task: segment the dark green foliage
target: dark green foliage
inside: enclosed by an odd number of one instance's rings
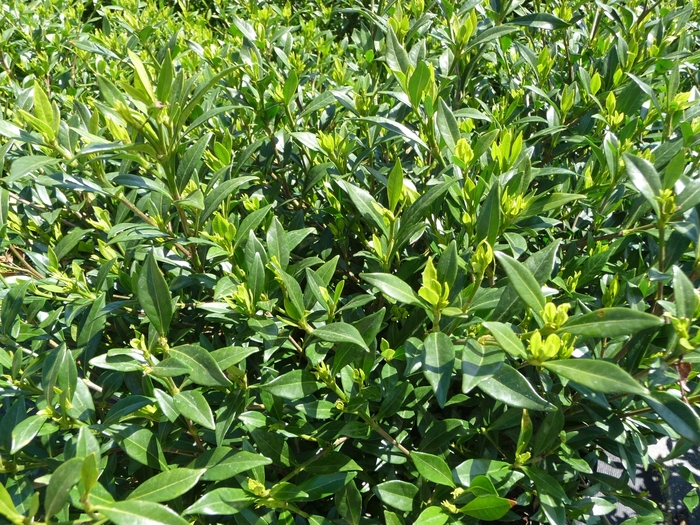
[[[10,523],[215,524],[467,524],[482,521],[584,522],[597,525],[620,502],[638,513],[635,523],[663,522],[662,511],[626,486],[639,465],[654,467],[646,449],[663,435],[677,439],[673,457],[700,443],[698,317],[700,95],[697,76],[698,18],[694,3],[672,2],[422,2],[236,3],[217,0],[189,2],[26,1],[10,0],[0,8],[0,394],[0,521]],[[625,469],[620,480],[596,472],[609,453],[620,458]],[[683,472],[694,487],[684,500],[691,511],[698,503],[698,480]]]

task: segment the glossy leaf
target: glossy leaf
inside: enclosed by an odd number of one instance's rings
[[[392,507],[405,512],[409,512],[413,510],[414,499],[418,492],[418,487],[404,481],[394,480],[381,483],[373,487],[373,491],[382,502]]]
[[[415,451],[410,455],[420,475],[429,481],[443,485],[454,487],[451,472],[446,462],[438,456]]]
[[[642,158],[625,152],[623,155],[628,176],[635,186],[657,212],[659,211],[659,202],[654,198],[660,195],[662,185],[658,174],[650,162]]]
[[[186,493],[195,486],[204,473],[204,469],[192,469],[178,468],[170,471],[163,472],[145,481],[140,485],[129,495],[128,500],[136,500],[156,502],[166,502],[171,500]]]
[[[537,314],[544,308],[546,302],[540,286],[536,279],[528,269],[521,263],[504,253],[496,252],[496,257],[505,270],[511,283],[522,300]]]
[[[645,398],[650,407],[676,432],[686,439],[695,444],[700,444],[700,419],[694,409],[680,399],[666,392],[655,392],[651,391]]]
[[[483,346],[473,339],[468,339],[465,345],[462,356],[462,393],[467,394],[482,381],[492,376],[502,366],[505,356],[501,350],[496,348]]]
[[[313,335],[321,340],[336,343],[349,343],[359,346],[368,352],[369,350],[360,333],[354,326],[341,322],[336,322],[317,328],[313,331]]]
[[[200,425],[211,430],[216,429],[214,418],[209,404],[202,394],[202,393],[196,390],[189,390],[175,393],[173,398],[176,409],[185,417]]]
[[[496,496],[480,496],[471,501],[461,508],[462,513],[480,520],[490,521],[494,521],[503,517],[511,508],[516,502]]]
[[[53,473],[46,490],[46,497],[44,503],[45,515],[49,518],[57,514],[63,507],[67,501],[71,489],[79,482],[83,463],[83,458],[72,458],[59,466]]]
[[[360,274],[361,279],[367,282],[378,289],[390,298],[402,303],[423,306],[423,302],[410,286],[396,276],[390,274],[376,273]]]
[[[658,327],[663,325],[663,320],[657,317],[647,313],[625,308],[604,308],[576,317],[570,318],[559,331],[577,336],[581,338],[592,337],[615,337],[625,335],[630,335],[636,332],[650,328]]]
[[[479,382],[478,386],[480,390],[497,400],[505,404],[513,407],[544,411],[556,410],[556,408],[545,400],[537,393],[529,382],[516,370],[507,364],[504,363],[492,376]]]
[[[285,399],[296,399],[304,397],[317,391],[322,386],[316,381],[315,377],[308,372],[303,370],[295,370],[280,376],[261,386],[262,390]]]
[[[606,361],[591,359],[569,359],[556,361],[547,361],[541,365],[547,369],[559,375],[593,390],[593,391],[612,394],[636,394],[645,395],[648,391],[618,365]]]
[[[503,350],[510,354],[513,357],[521,359],[527,359],[527,353],[522,343],[515,333],[505,324],[497,322],[488,322],[483,324],[491,333]]]
[[[440,407],[444,406],[447,400],[448,391],[450,387],[455,359],[455,350],[450,337],[441,332],[435,332],[428,335],[423,344],[422,367],[424,375],[433,389],[437,401]]]
[[[148,501],[136,501],[115,502],[108,506],[101,505],[94,508],[102,514],[103,514],[116,525],[186,525],[188,522],[166,506]]]
[[[152,250],[144,263],[138,281],[138,295],[139,301],[149,320],[156,330],[162,335],[166,335],[172,319],[173,313],[170,291],[163,275],[157,265],[153,251]]]

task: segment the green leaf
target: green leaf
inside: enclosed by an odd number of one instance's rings
[[[308,494],[308,500],[313,501],[327,497],[337,492],[347,484],[353,480],[357,474],[356,472],[341,472],[337,473],[317,475],[305,481],[299,485],[299,489]]]
[[[283,269],[286,269],[289,263],[290,252],[285,232],[282,226],[276,217],[274,217],[268,230],[266,239],[267,243],[268,252],[271,257],[275,256]]]
[[[695,444],[700,444],[700,419],[695,411],[687,403],[667,392],[660,392],[652,391],[643,398],[651,408],[675,431],[683,437]]]
[[[32,281],[28,279],[19,282],[10,288],[4,297],[2,302],[2,306],[0,310],[0,322],[2,325],[2,331],[5,336],[9,335],[12,327],[20,313],[28,287]]]
[[[250,176],[244,176],[222,182],[222,183],[215,187],[210,189],[207,193],[204,201],[205,207],[199,217],[199,223],[202,224],[214,213],[221,203],[233,193],[237,189],[249,182],[256,180],[256,177]]]
[[[392,71],[407,74],[410,66],[409,56],[398,40],[392,28],[390,26],[387,28],[386,47],[387,53],[386,60],[387,64]]]
[[[495,255],[499,262],[503,267],[507,274],[511,283],[514,287],[520,297],[535,313],[539,315],[540,311],[544,309],[546,302],[540,286],[531,272],[521,263],[509,256],[501,252],[496,252]]]
[[[285,294],[285,299],[284,304],[285,310],[290,317],[296,321],[301,320],[304,316],[305,312],[303,294],[300,286],[296,279],[287,273],[278,265],[275,266],[277,274],[282,281]]]
[[[156,502],[166,502],[176,498],[186,493],[194,487],[205,472],[203,469],[176,468],[176,469],[160,473],[153,477],[146,480],[140,485],[128,496],[127,500],[136,500]]]
[[[695,316],[695,311],[697,307],[697,298],[694,287],[692,283],[679,267],[673,266],[673,285],[676,308],[676,316],[680,318],[693,319]]]
[[[499,370],[504,361],[505,356],[503,352],[499,349],[491,347],[485,347],[479,343],[474,339],[468,339],[463,350],[462,361],[462,393],[467,394],[482,381],[490,377]]]
[[[336,179],[336,183],[349,195],[350,199],[362,217],[368,222],[372,224],[384,233],[388,234],[387,228],[380,212],[381,207],[377,201],[367,191],[345,181]]]
[[[401,216],[401,220],[395,240],[395,250],[401,249],[405,244],[409,242],[412,236],[415,232],[415,226],[424,221],[425,216],[436,201],[437,203],[456,181],[450,180],[432,186],[410,206],[404,210]]]
[[[212,133],[205,133],[194,144],[188,146],[178,164],[176,174],[177,187],[179,192],[183,192],[195,171],[202,165],[202,158],[212,136]]]
[[[181,517],[169,508],[157,503],[148,501],[128,500],[130,501],[116,502],[108,506],[100,505],[94,508],[102,514],[103,514],[116,525],[188,525],[188,521]]]
[[[489,477],[484,475],[479,475],[472,478],[468,491],[476,496],[493,495],[499,495],[493,483]]]
[[[512,356],[516,358],[523,359],[527,359],[527,353],[524,346],[518,337],[508,325],[498,322],[486,322],[482,325],[488,329],[501,347]]]
[[[400,159],[397,159],[389,175],[387,185],[387,194],[389,209],[393,214],[401,198],[403,191],[403,181],[404,177],[403,170]]]
[[[664,324],[662,319],[650,314],[626,308],[604,308],[577,317],[571,318],[557,331],[561,333],[568,333],[581,338],[596,337],[603,337],[607,338],[633,334],[633,333],[650,328],[659,327]]]
[[[425,376],[432,388],[440,407],[443,408],[447,400],[448,391],[450,387],[455,358],[455,349],[449,336],[441,332],[433,332],[426,337],[423,347],[422,362],[423,364],[422,369]]]
[[[480,382],[478,386],[482,391],[497,400],[509,406],[531,410],[547,411],[556,410],[556,408],[541,397],[539,395],[528,381],[516,370],[507,364],[504,363],[492,376]]]
[[[295,400],[314,393],[321,387],[312,374],[305,370],[293,370],[274,379],[268,383],[261,385],[261,390],[285,399]]]
[[[388,297],[402,303],[420,306],[425,306],[418,295],[414,292],[410,286],[398,277],[390,274],[380,273],[362,273],[359,277],[378,289]]]
[[[180,392],[174,394],[173,398],[175,406],[181,415],[206,428],[213,430],[216,428],[214,418],[209,404],[200,391],[196,390],[189,390]]]
[[[10,495],[4,485],[0,482],[0,515],[2,515],[14,522],[21,522],[24,520],[24,516],[20,514],[14,504]]]
[[[239,474],[253,469],[271,464],[272,460],[257,453],[246,451],[237,451],[225,446],[219,446],[204,453],[199,456],[192,462],[188,466],[189,469],[204,469],[205,472],[201,480],[208,481],[222,481],[233,477]]]
[[[223,487],[209,491],[186,509],[182,514],[203,514],[206,516],[212,516],[216,515],[225,516],[229,516],[232,514],[238,514],[240,511],[249,507],[255,502],[255,498],[243,490],[233,488]]]
[[[42,168],[52,166],[58,164],[59,160],[55,158],[41,155],[30,155],[26,156],[20,157],[13,162],[10,170],[9,177],[5,178],[5,182],[14,182],[18,181],[28,174],[33,173]]]
[[[270,491],[269,497],[279,501],[291,502],[296,501],[302,501],[308,499],[308,494],[300,490],[296,485],[286,482],[279,482],[274,485]]]
[[[531,466],[521,466],[521,470],[525,473],[527,477],[533,481],[539,493],[546,493],[567,504],[569,504],[570,500],[563,489],[560,482],[559,482],[546,472],[538,468]]]
[[[445,142],[450,152],[454,152],[455,146],[461,135],[460,132],[459,125],[452,111],[445,101],[440,97],[437,112],[436,123],[441,136]]]
[[[286,105],[289,105],[295,97],[298,88],[299,82],[298,75],[295,69],[291,69],[284,84],[283,93],[284,101]]]
[[[430,506],[423,510],[416,520],[414,525],[444,525],[449,519],[449,515],[445,513],[441,507],[437,506]]]
[[[148,429],[144,428],[139,428],[141,425],[134,424],[119,430],[114,437],[115,439],[128,456],[144,465],[161,470],[167,470],[167,466],[160,442],[156,436]]]
[[[550,523],[555,524],[566,524],[566,509],[562,502],[546,492],[538,493],[540,505]]]
[[[597,392],[613,394],[638,394],[643,395],[648,394],[647,389],[642,386],[624,370],[617,365],[606,361],[591,359],[565,359],[567,360],[549,361],[542,363],[543,367],[559,375]]]
[[[221,386],[226,387],[231,385],[231,381],[225,376],[216,362],[205,349],[197,345],[184,345],[170,348],[168,352],[169,356],[173,357],[190,369],[188,376],[192,382],[204,386]]]
[[[439,282],[448,284],[451,288],[453,286],[458,274],[459,258],[456,241],[452,240],[448,245],[441,255],[437,267],[437,275]]]
[[[155,329],[163,336],[167,336],[168,330],[172,319],[173,313],[170,291],[164,277],[159,268],[155,259],[154,251],[151,251],[144,264],[138,279],[138,299],[149,320]]]
[[[563,193],[559,193],[555,192],[537,197],[529,202],[525,211],[520,216],[520,218],[545,213],[554,210],[561,210],[562,207],[572,201],[586,198],[586,195],[581,194]]]
[[[547,13],[535,13],[517,17],[507,23],[514,25],[549,30],[554,30],[569,27],[569,24],[555,16]]]
[[[557,240],[538,252],[531,255],[523,264],[532,274],[540,286],[549,280],[552,274],[560,242]],[[512,316],[520,314],[524,308],[524,303],[515,288],[514,283],[509,283],[502,295],[496,308],[490,316],[493,320],[502,322],[510,320]]]
[[[35,80],[33,92],[34,94],[34,116],[46,125],[46,128],[51,130],[51,133],[47,134],[47,139],[51,140],[55,138],[55,134],[54,130],[57,129],[57,124],[54,120],[53,108],[49,99],[46,93],[42,88],[38,80]]]
[[[500,461],[481,458],[467,460],[456,467],[453,471],[453,477],[456,482],[465,487],[470,487],[475,479],[480,476],[484,476],[499,481],[511,475],[510,464]]]
[[[33,415],[23,420],[11,429],[12,441],[10,452],[10,454],[15,454],[31,442],[39,432],[46,421],[47,417],[43,415]]]
[[[382,502],[401,511],[410,512],[413,510],[413,501],[418,492],[418,486],[404,481],[396,480],[384,482],[374,486],[372,490],[379,498]]]
[[[112,406],[102,422],[104,426],[108,426],[118,422],[142,408],[149,405],[153,404],[153,400],[147,397],[138,395],[132,395],[119,400]]]
[[[460,509],[462,513],[480,520],[489,521],[493,521],[498,520],[504,516],[516,502],[496,496],[480,496],[471,501]]]
[[[369,348],[363,339],[359,331],[353,326],[349,324],[341,322],[336,322],[314,329],[313,334],[316,337],[324,341],[336,343],[350,343],[359,346],[369,353]]]
[[[45,513],[47,520],[60,511],[67,502],[70,491],[80,480],[81,472],[84,458],[72,458],[59,466],[52,474],[46,490],[46,496],[44,502]]]
[[[335,501],[335,505],[342,518],[350,525],[359,525],[362,517],[362,497],[354,482],[350,481],[336,493]]]
[[[662,186],[660,178],[652,164],[643,158],[627,153],[623,153],[623,157],[625,164],[628,176],[634,185],[647,200],[651,205],[658,215],[659,212],[659,204],[655,198],[660,195]]]
[[[684,188],[676,198],[676,205],[677,207],[676,214],[681,214],[696,206],[700,201],[700,180],[695,179],[688,182]]]
[[[148,72],[147,72],[143,63],[137,55],[128,49],[127,52],[138,79],[145,92],[146,97],[155,105],[156,101],[155,94]]]
[[[500,209],[501,205],[501,194],[499,182],[495,180],[483,204],[479,210],[476,227],[476,231],[475,242],[478,243],[485,239],[493,247],[495,243],[500,229],[501,215]]]
[[[237,231],[234,243],[234,252],[240,243],[247,239],[251,230],[256,230],[260,224],[264,221],[272,207],[272,205],[268,205],[252,212],[243,219],[240,224]],[[206,200],[205,205],[206,207]]]
[[[420,475],[429,481],[451,487],[455,487],[451,472],[446,462],[439,456],[413,451],[411,457]]]
[[[418,107],[421,101],[423,92],[430,80],[430,70],[426,62],[427,61],[419,61],[414,71],[411,75],[408,81],[408,88],[407,93],[414,106]]]

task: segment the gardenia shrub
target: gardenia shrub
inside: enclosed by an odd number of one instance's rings
[[[282,2],[87,0],[7,0],[0,8],[0,161],[1,310],[0,513],[6,523],[140,524],[470,524],[479,521],[600,522],[621,503],[636,514],[628,524],[662,523],[664,516],[654,503],[627,487],[639,468],[663,468],[650,459],[647,447],[666,435],[673,439],[672,459],[699,443],[698,302],[700,117],[698,10],[695,2],[447,1]],[[613,456],[625,467],[619,480],[598,469]],[[699,501],[695,487],[684,500],[691,511]]]

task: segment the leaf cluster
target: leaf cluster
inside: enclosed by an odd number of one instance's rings
[[[640,467],[658,466],[647,448],[664,436],[675,440],[669,460],[700,444],[700,419],[698,262],[700,258],[700,95],[697,70],[698,18],[694,2],[455,2],[334,0],[324,3],[121,0],[6,1],[0,11],[0,411],[0,520],[9,523],[137,524],[471,524],[487,520],[598,524],[621,503],[635,512],[634,524],[663,522],[661,509],[628,487]],[[614,455],[624,470],[618,480],[599,471]],[[698,480],[683,472],[693,487],[684,501],[691,510],[698,504]]]

